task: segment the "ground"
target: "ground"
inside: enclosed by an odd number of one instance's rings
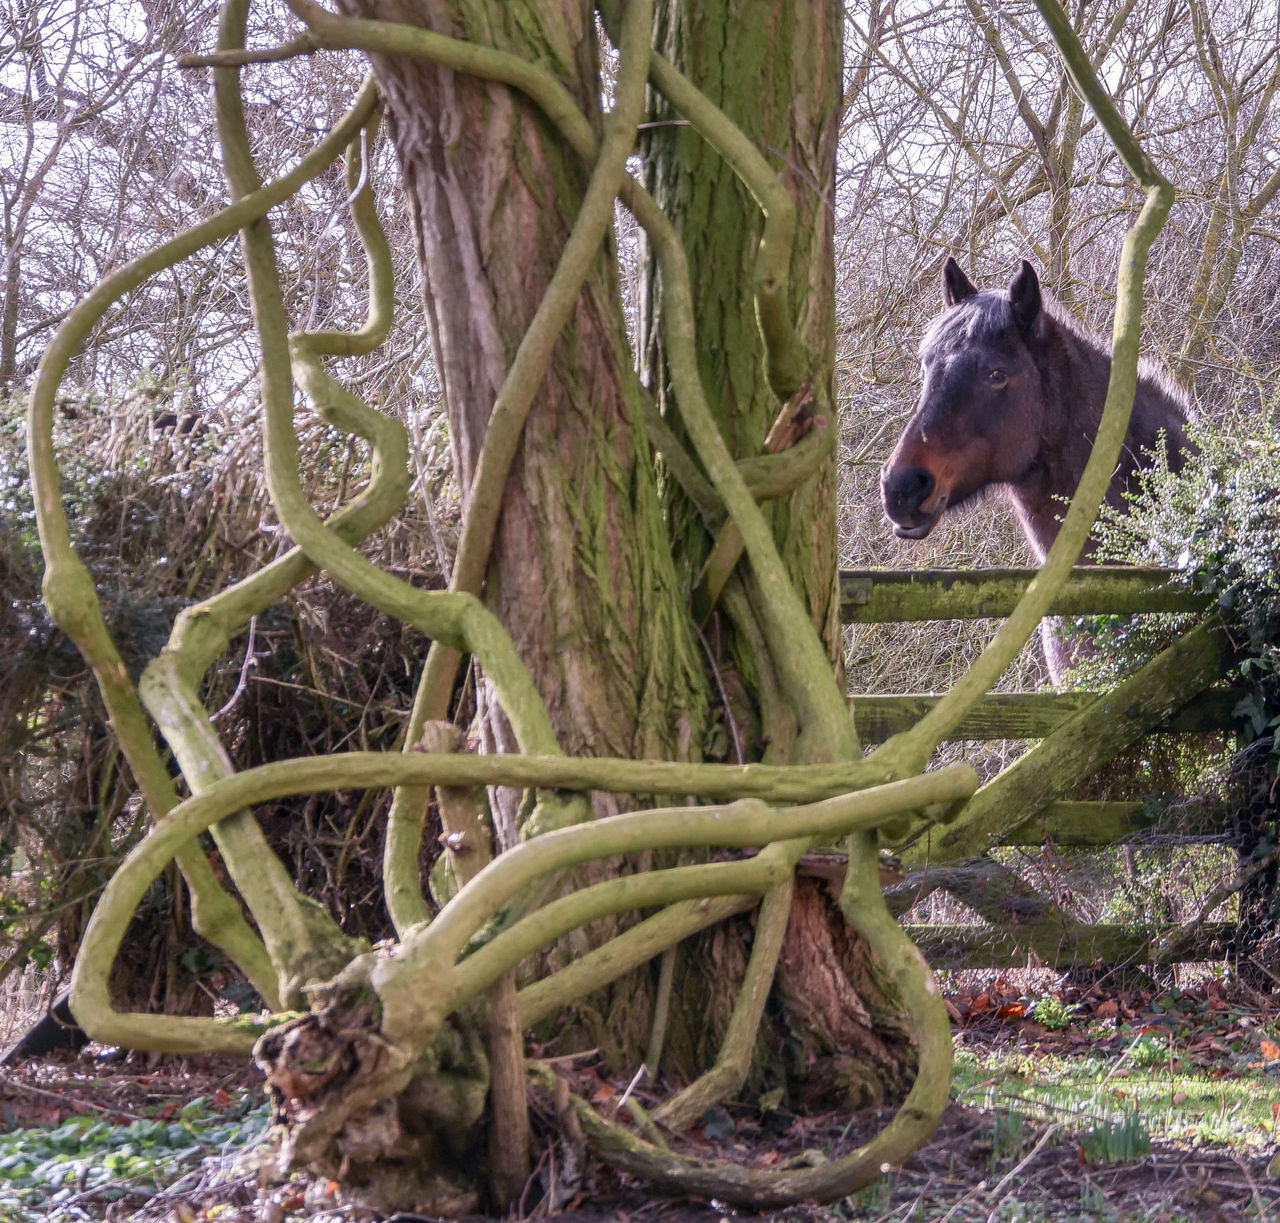
[[[767,1217],[801,1223],[841,1220],[1025,1223],[1107,1220],[1122,1223],[1280,1221],[1280,1179],[1267,1174],[1280,1117],[1280,1005],[1273,999],[1210,979],[1193,989],[1138,992],[1080,989],[1026,999],[1000,980],[949,994],[957,1045],[955,1097],[931,1143],[878,1184],[835,1206],[793,1208]],[[69,1223],[73,1220],[258,1223],[361,1217],[339,1206],[335,1185],[263,1185],[241,1157],[265,1123],[265,1108],[251,1069],[235,1061],[207,1058],[127,1061],[84,1055],[11,1070],[0,1083],[0,1219],[5,1223]],[[736,1158],[768,1165],[851,1148],[872,1132],[883,1116],[842,1114],[796,1117],[767,1098],[709,1114],[686,1141],[687,1150],[704,1154],[726,1144]],[[552,1214],[533,1184],[522,1213],[563,1223],[710,1223],[732,1213],[711,1203],[662,1199],[604,1169],[595,1169]],[[599,1078],[599,1093],[622,1088]]]

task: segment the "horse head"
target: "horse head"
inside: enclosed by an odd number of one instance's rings
[[[1031,354],[1046,323],[1039,280],[1025,260],[1005,293],[978,291],[950,256],[943,267],[944,310],[927,330],[920,347],[923,384],[916,411],[880,473],[883,506],[897,536],[919,540],[927,536],[943,514],[994,484],[1013,484],[1032,470],[1042,443],[1045,412],[1040,372]]]

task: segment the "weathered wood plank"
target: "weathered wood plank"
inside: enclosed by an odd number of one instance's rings
[[[1000,845],[1036,845],[1046,840],[1062,847],[1110,846],[1158,828],[1162,831],[1162,843],[1184,837],[1189,841],[1203,841],[1207,838],[1228,838],[1232,830],[1223,823],[1224,816],[1203,804],[1196,804],[1178,812],[1175,820],[1170,814],[1138,802],[1057,801],[1000,835],[996,843]]]
[[[905,931],[934,968],[955,970],[966,969],[1025,967],[1031,962],[1056,969],[1097,962],[1105,964],[1150,964],[1150,953],[1165,931],[1157,931],[1148,936],[1125,926],[1100,924],[1091,926],[1077,925],[1063,931],[1057,945],[1033,947],[1017,928],[990,926],[976,923],[967,925],[906,925]],[[1205,923],[1187,943],[1159,963],[1219,961],[1225,958],[1235,931],[1234,923]]]
[[[1105,762],[1171,716],[1222,676],[1226,660],[1222,627],[1211,622],[1199,626],[1109,692],[1070,717],[1052,733],[976,793],[950,827],[934,829],[925,842],[910,848],[912,858],[939,861],[980,856],[1032,813],[1069,794],[1079,782],[1093,775]]]
[[[980,699],[948,740],[1042,739],[1098,699],[1099,693],[1087,692],[1061,693],[996,693]],[[942,698],[934,693],[856,695],[851,698],[858,733],[862,743],[878,743],[913,726]],[[1152,733],[1197,733],[1237,728],[1232,712],[1241,695],[1228,688],[1215,688],[1202,693],[1167,720],[1153,728]]]
[[[1007,617],[1037,571],[1033,569],[939,570],[841,570],[841,612],[846,623],[885,623],[957,618]],[[1051,608],[1051,614],[1062,616],[1204,610],[1207,598],[1170,583],[1177,570],[1120,566],[1089,566],[1075,568]]]
[[[1159,830],[1159,845],[1229,843],[1235,834],[1224,808],[1204,803],[1187,804],[1175,813],[1142,802],[1062,800],[1054,802],[1003,833],[995,843],[1001,846],[1036,846],[1048,840],[1060,848],[1093,848],[1118,846],[1131,838],[1148,836],[1154,830]],[[906,875],[890,862],[882,869],[882,885],[891,911],[898,915],[937,886],[952,890],[956,875],[947,873],[964,868],[962,863],[950,862],[934,868],[931,874]],[[833,847],[806,854],[799,862],[798,873],[827,880],[837,897],[844,881],[848,857]],[[982,914],[984,906],[966,894],[962,897]],[[991,903],[999,903],[1000,896],[982,885]],[[1026,910],[1009,909],[1005,916],[1026,916]],[[898,904],[898,895],[910,897],[906,905]],[[989,857],[978,862],[993,862]]]
[[[963,901],[985,921],[999,927],[1010,925],[1020,928],[1034,940],[1045,934],[1055,945],[1061,929],[1076,924],[1051,898],[990,856],[973,860],[926,867],[908,874],[884,889],[883,895],[890,912],[899,919],[913,906],[936,891],[942,890]]]
[[[1070,716],[1096,700],[1097,693],[1074,692],[1070,693],[1023,693],[991,694],[981,699],[950,736],[950,740],[1031,739],[1044,738]],[[902,693],[861,695],[851,698],[858,735],[862,743],[879,743],[913,726],[943,698],[936,694]]]
[[[1087,924],[1076,920],[1058,906],[1055,900],[988,856],[927,867],[914,871],[884,890],[885,902],[898,919],[912,906],[939,889],[966,903],[987,925],[950,927],[977,941],[979,952],[984,937],[996,955],[1013,954],[1022,962],[1087,964],[1099,960],[1110,963],[1131,960],[1145,941],[1128,927]],[[913,931],[936,931],[935,926],[908,926]],[[941,941],[948,944],[951,936],[943,934]],[[940,938],[931,932],[927,938]]]

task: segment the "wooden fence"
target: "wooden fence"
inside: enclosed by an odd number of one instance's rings
[[[887,893],[899,913],[937,888],[949,891],[975,909],[987,925],[907,927],[932,964],[948,968],[1042,964],[1056,966],[1219,959],[1226,953],[1235,929],[1228,923],[1205,923],[1191,933],[1079,922],[988,854],[992,847],[1052,843],[1062,847],[1113,846],[1151,832],[1161,817],[1142,802],[1087,802],[1073,798],[1080,786],[1127,748],[1149,734],[1199,734],[1234,730],[1232,710],[1240,696],[1225,684],[1229,658],[1221,629],[1206,621],[1107,692],[993,693],[979,702],[950,738],[954,740],[1036,740],[1032,747],[977,792],[956,824],[905,850],[906,877]],[[895,623],[1008,616],[1035,570],[844,571],[840,577],[844,623]],[[1104,566],[1076,569],[1050,610],[1060,616],[1207,611],[1203,597],[1171,583],[1172,570]],[[877,743],[913,724],[939,697],[933,693],[857,694],[850,699],[861,738]],[[1180,816],[1177,836],[1189,841],[1230,840],[1222,813],[1192,808]]]

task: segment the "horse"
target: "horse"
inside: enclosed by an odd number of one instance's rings
[[[880,473],[883,507],[897,537],[926,538],[944,514],[996,487],[1012,506],[1027,543],[1042,563],[1058,531],[1063,503],[1073,495],[1090,454],[1103,409],[1110,373],[1110,349],[1103,339],[1066,313],[1042,288],[1034,268],[1025,259],[1005,292],[979,292],[952,257],[946,258],[942,280],[944,309],[926,330],[919,349],[923,380],[918,407]],[[1161,449],[1171,471],[1180,471],[1188,455],[1187,424],[1191,417],[1191,399],[1160,367],[1144,359],[1140,364],[1135,403],[1122,451],[1105,499],[1122,513],[1143,469],[1152,466]],[[1056,682],[1072,660],[1061,642],[1044,633],[1050,671]]]

